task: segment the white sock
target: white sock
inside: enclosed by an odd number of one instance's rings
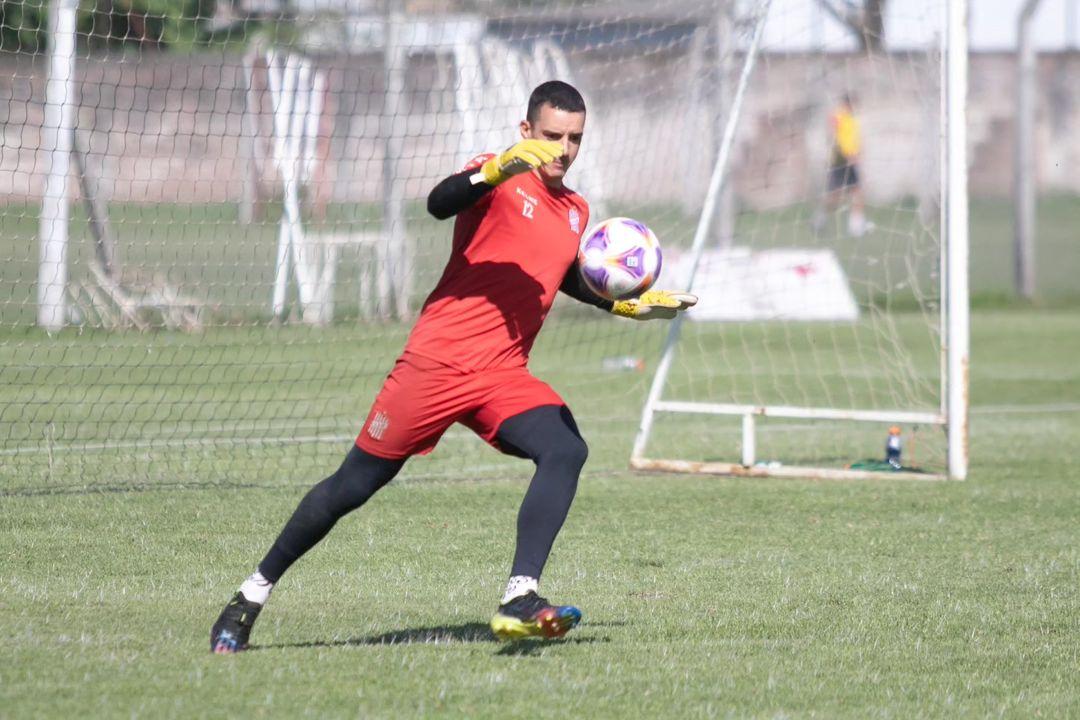
[[[867,229],[867,222],[864,215],[859,212],[853,212],[849,215],[848,222],[848,234],[854,237],[862,237],[865,233]]]
[[[509,580],[501,604],[504,604],[531,591],[534,592],[538,591],[538,579],[528,576],[512,576]]]
[[[260,572],[256,571],[245,580],[240,587],[239,590],[247,600],[261,605],[265,604],[268,599],[273,588],[274,584],[265,578]]]

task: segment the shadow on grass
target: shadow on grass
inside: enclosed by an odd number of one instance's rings
[[[459,625],[451,625],[398,630],[370,636],[349,638],[341,640],[317,641],[278,644],[252,645],[249,650],[261,650],[295,648],[324,648],[358,646],[428,644],[473,643],[496,643],[497,641],[486,623],[466,623]]]
[[[538,654],[543,650],[550,647],[602,643],[610,643],[610,637],[576,636],[553,639],[538,638],[508,642],[503,644],[495,654],[501,656],[533,656]]]
[[[375,635],[337,640],[257,645],[250,646],[249,651],[307,648],[328,648],[358,646],[401,645],[430,644],[435,645],[462,643],[482,643],[502,646],[497,655],[532,655],[547,647],[600,642],[611,642],[609,637],[575,637],[551,639],[537,638],[505,643],[496,640],[487,623],[474,623],[397,630]],[[595,623],[594,625],[610,625],[623,623]]]

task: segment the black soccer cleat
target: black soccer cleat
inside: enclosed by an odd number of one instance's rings
[[[237,592],[223,610],[211,629],[210,644],[211,652],[217,654],[232,654],[247,650],[249,637],[255,621],[262,607],[259,603],[249,602],[241,592]]]
[[[580,622],[582,615],[579,609],[573,606],[554,606],[535,592],[531,591],[500,606],[491,623],[492,632],[501,640],[512,640],[530,637],[556,638],[564,635]]]

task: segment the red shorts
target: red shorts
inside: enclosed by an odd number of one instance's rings
[[[533,377],[524,366],[467,373],[414,354],[404,354],[397,361],[374,402],[355,444],[366,452],[387,459],[399,459],[432,451],[443,434],[454,422],[461,422],[498,450],[495,436],[502,422],[511,417],[539,406],[566,404],[549,385]]]

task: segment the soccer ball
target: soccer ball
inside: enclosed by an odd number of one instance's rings
[[[610,300],[619,300],[636,297],[650,288],[659,276],[662,264],[662,255],[656,235],[643,223],[629,218],[617,217],[602,221],[584,236],[579,247],[578,264],[581,275],[588,287],[598,295]]]

